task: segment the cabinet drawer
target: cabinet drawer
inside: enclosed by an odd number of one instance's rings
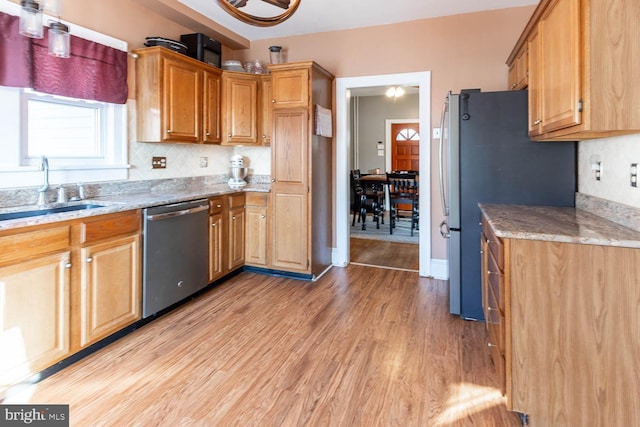
[[[224,203],[223,196],[218,196],[214,197],[209,198],[209,207],[210,207],[209,211],[210,215],[213,215],[222,213],[224,207]]]
[[[0,251],[0,264],[27,258],[37,255],[64,250],[68,250],[70,243],[70,226],[60,226],[53,228],[43,229],[7,236],[0,238],[0,246],[4,248],[10,248],[10,250]]]
[[[81,231],[80,242],[83,244],[92,242],[107,238],[111,238],[120,235],[139,233],[141,225],[141,217],[139,211],[131,211],[124,213],[98,217],[94,220],[90,221],[86,221],[81,224]]]
[[[489,250],[488,259],[488,271],[489,287],[495,296],[497,304],[496,307],[500,309],[500,312],[504,315],[505,310],[504,279],[504,274],[500,270],[497,265],[495,258]]]
[[[494,256],[500,271],[504,271],[504,252],[503,243],[501,239],[495,235],[493,230],[484,217],[482,223],[483,232],[487,238],[487,241],[490,251]]]
[[[267,206],[268,193],[248,192],[246,194],[246,206],[260,206],[264,207]]]
[[[245,193],[240,193],[238,194],[232,194],[228,196],[229,206],[230,211],[232,208],[242,207],[245,205]]]

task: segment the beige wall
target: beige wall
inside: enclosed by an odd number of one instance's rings
[[[480,88],[485,91],[505,90],[507,86],[507,69],[505,61],[533,11],[535,6],[529,6],[415,21],[399,24],[298,36],[286,38],[252,41],[250,49],[238,51],[233,55],[237,59],[255,59],[268,60],[268,46],[281,45],[286,51],[287,62],[314,60],[339,78],[425,71],[431,71],[432,87],[431,116],[432,126],[437,127],[442,103],[448,90],[457,91],[463,88]],[[437,226],[442,218],[435,165],[437,147],[432,142],[432,258],[446,259],[446,243],[440,236]]]

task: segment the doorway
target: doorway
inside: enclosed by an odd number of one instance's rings
[[[355,88],[398,85],[413,85],[419,88],[419,119],[421,135],[430,135],[431,97],[430,89],[431,81],[431,75],[429,71],[423,72],[344,78],[336,78],[336,147],[335,206],[334,215],[336,227],[336,247],[332,257],[334,265],[345,266],[349,263],[350,255],[350,247],[349,236],[350,224],[349,219],[345,212],[349,212],[349,167],[351,163],[352,143],[350,138],[349,107],[350,89]],[[420,218],[419,270],[421,276],[430,276],[431,268],[431,217],[430,210],[431,189],[429,172],[421,179]],[[430,138],[422,137],[420,144],[420,169],[424,171],[430,171]]]

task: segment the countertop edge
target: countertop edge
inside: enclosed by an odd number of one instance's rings
[[[263,184],[248,185],[244,187],[233,188],[226,184],[217,184],[195,191],[177,191],[165,194],[153,193],[136,193],[89,198],[76,203],[79,204],[96,204],[103,205],[103,207],[22,218],[0,221],[0,231],[4,231],[44,224],[48,224],[121,212],[183,202],[241,192],[270,192],[270,186]],[[24,207],[1,209],[2,212],[16,212],[28,210]],[[60,206],[54,203],[46,206],[53,207]],[[29,206],[30,209],[36,209],[36,206]]]
[[[640,248],[640,232],[639,232],[580,209],[567,207],[556,207],[490,204],[480,203],[478,206],[496,235],[501,238],[535,240],[556,242],[633,248]],[[548,228],[553,231],[545,231],[541,228]]]

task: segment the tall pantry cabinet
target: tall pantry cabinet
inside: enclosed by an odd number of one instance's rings
[[[271,229],[272,233],[271,264],[273,269],[296,273],[309,278],[316,277],[331,265],[332,227],[332,169],[333,138],[317,135],[315,131],[315,106],[333,109],[333,76],[313,61],[274,65],[270,66],[272,81],[272,172],[271,196],[272,216]]]

